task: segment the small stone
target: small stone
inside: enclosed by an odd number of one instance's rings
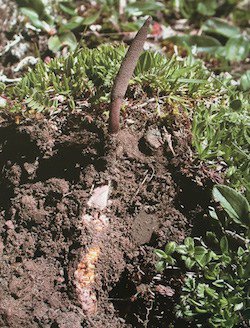
[[[157,129],[150,129],[146,132],[145,139],[145,140],[150,148],[154,149],[158,149],[159,147],[163,145],[163,142],[160,131]]]
[[[37,165],[36,165],[32,163],[26,163],[28,162],[24,163],[24,168],[28,174],[29,175],[33,175],[35,172],[37,168]]]

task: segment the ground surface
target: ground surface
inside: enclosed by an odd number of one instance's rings
[[[194,162],[190,145],[191,140],[188,119],[183,115],[178,118],[178,127],[174,119],[156,124],[150,118],[150,114],[145,112],[130,117],[130,126],[122,129],[118,136],[111,138],[106,134],[106,129],[87,122],[83,114],[73,114],[35,120],[28,120],[16,126],[10,117],[3,117],[0,130],[1,141],[0,167],[1,171],[0,189],[1,195],[0,246],[1,256],[0,327],[106,327],[167,327],[173,319],[172,307],[180,285],[176,275],[168,281],[160,281],[154,267],[153,249],[164,245],[169,240],[181,241],[192,228],[193,220],[201,216],[209,201],[212,175],[200,163]]]

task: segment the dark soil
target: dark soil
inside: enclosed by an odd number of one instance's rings
[[[211,172],[193,158],[189,120],[182,112],[178,118],[156,124],[153,120],[140,113],[133,117],[134,124],[126,127],[115,137],[109,137],[105,128],[86,121],[83,113],[62,115],[54,118],[28,119],[16,126],[9,117],[2,118],[0,130],[0,167],[1,171],[0,184],[0,250],[1,256],[0,327],[24,328],[39,327],[62,328],[95,327],[167,327],[171,324],[180,327],[187,325],[174,321],[173,308],[181,284],[180,273],[173,272],[166,281],[155,271],[153,249],[162,247],[170,240],[181,241],[191,231],[194,219],[201,218],[209,203],[211,186],[216,179]]]

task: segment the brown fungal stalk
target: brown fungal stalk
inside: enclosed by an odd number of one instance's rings
[[[129,81],[131,78],[141,53],[142,53],[144,44],[146,40],[147,36],[148,29],[151,21],[151,17],[149,17],[141,28],[136,35],[131,44],[121,64],[120,68],[116,77],[114,83],[111,93],[111,105],[109,121],[109,131],[112,135],[119,131],[120,111],[121,107],[128,85]]]

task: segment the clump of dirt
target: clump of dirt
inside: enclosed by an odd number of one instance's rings
[[[181,241],[191,229],[194,218],[202,214],[210,199],[210,187],[216,179],[207,169],[193,158],[189,120],[184,114],[173,119],[171,124],[167,121],[156,122],[137,113],[133,116],[134,124],[121,130],[117,136],[110,137],[101,125],[87,122],[83,112],[36,120],[27,120],[16,126],[12,121],[2,120],[0,131],[0,168],[2,173],[0,179],[0,250],[1,256],[0,327],[49,327],[53,328],[104,327],[167,327],[173,318],[171,311],[180,282],[172,278],[172,286],[165,286],[155,271],[153,249],[161,247],[169,240]]]

